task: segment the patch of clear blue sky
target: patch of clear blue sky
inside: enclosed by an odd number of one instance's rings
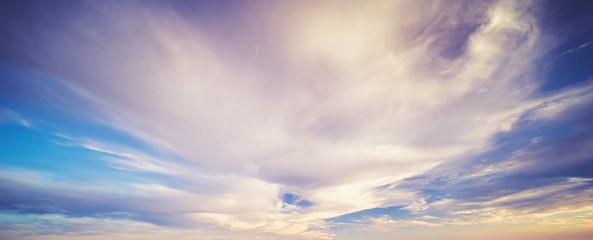
[[[12,123],[0,124],[0,130],[3,134],[0,137],[0,157],[1,161],[0,166],[7,168],[31,170],[38,171],[51,175],[53,180],[66,181],[88,181],[92,182],[100,179],[109,180],[113,180],[136,181],[133,176],[109,167],[109,163],[103,159],[108,156],[108,154],[91,150],[75,145],[69,146],[58,143],[63,141],[60,137],[43,131],[45,129],[34,129]]]
[[[285,193],[282,197],[283,203],[294,205],[305,208],[305,207],[309,207],[313,205],[314,203],[308,200],[304,199],[300,196],[295,194],[287,193]]]

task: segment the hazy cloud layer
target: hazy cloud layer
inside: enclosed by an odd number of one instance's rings
[[[407,227],[435,227],[496,222],[509,216],[540,224],[547,215],[575,225],[577,230],[591,226],[591,196],[593,157],[592,114],[593,88],[590,80],[554,91],[542,92],[534,63],[550,50],[550,42],[541,40],[542,32],[536,16],[540,5],[526,1],[362,1],[211,3],[117,2],[32,3],[37,9],[10,2],[13,13],[2,17],[2,67],[4,89],[26,89],[8,96],[0,111],[0,124],[11,127],[13,122],[29,128],[38,120],[44,124],[29,130],[48,133],[53,144],[94,157],[106,177],[75,183],[51,170],[9,166],[1,170],[2,204],[2,226],[17,240],[20,232],[44,235],[137,234],[155,231],[155,236],[164,236],[178,228],[182,238],[197,235],[207,239],[237,239],[242,236],[276,239],[333,239],[340,230],[369,226],[364,231],[388,232]],[[61,121],[39,114],[32,120],[13,102],[31,94],[33,102],[50,99],[38,108],[58,109],[71,115],[75,122],[105,126],[114,134],[78,130]],[[385,209],[345,224],[338,217],[370,209]],[[393,207],[411,213],[403,220],[388,214]],[[590,47],[588,42],[561,53],[559,57]],[[8,73],[20,71],[32,71],[30,76]],[[32,219],[36,222],[30,226],[19,225]],[[47,231],[47,223],[59,226]]]

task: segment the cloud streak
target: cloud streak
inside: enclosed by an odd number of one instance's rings
[[[344,226],[369,225],[368,231],[387,232],[406,227],[433,227],[481,223],[512,216],[523,216],[527,222],[543,216],[576,212],[590,215],[591,174],[578,170],[591,168],[591,116],[583,113],[591,109],[593,98],[591,81],[544,94],[537,91],[541,84],[534,63],[546,50],[532,2],[516,1],[439,1],[321,2],[229,4],[222,3],[88,2],[47,6],[37,14],[49,22],[31,24],[34,14],[3,17],[3,29],[10,37],[2,41],[2,59],[21,69],[34,69],[57,79],[38,94],[63,93],[64,101],[81,99],[86,108],[56,103],[88,123],[99,124],[127,138],[108,140],[82,130],[72,135],[67,131],[51,144],[98,154],[97,165],[109,167],[115,179],[74,184],[49,174],[12,167],[2,171],[2,188],[15,194],[2,197],[3,208],[34,219],[52,222],[105,220],[102,232],[133,233],[115,226],[134,224],[166,234],[166,228],[200,228],[233,238],[235,234],[262,238],[333,239]],[[387,214],[368,215],[350,224],[326,221],[348,214],[398,207],[413,217],[398,220]],[[36,126],[14,111],[0,107],[0,124],[17,121],[25,127]],[[44,235],[67,235],[68,230],[45,233],[44,227],[30,233]],[[137,180],[111,185],[125,175]],[[10,220],[6,228],[27,232]],[[59,133],[66,124],[50,123]],[[567,217],[584,227],[591,223]],[[88,225],[74,231],[85,236]],[[505,136],[516,140],[506,146]],[[206,15],[187,13],[191,8]],[[42,127],[30,130],[40,135]],[[191,232],[207,239],[208,234]],[[433,218],[423,213],[442,214]],[[564,209],[569,203],[576,208]]]

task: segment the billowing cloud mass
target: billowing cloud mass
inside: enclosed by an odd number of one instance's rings
[[[183,2],[137,1],[7,1],[0,11],[0,132],[0,235],[4,239],[172,239],[468,239],[590,239],[593,235],[593,73],[586,65],[593,61],[592,6],[584,1],[401,1],[205,1]]]

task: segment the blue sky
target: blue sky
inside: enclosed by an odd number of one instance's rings
[[[3,1],[0,13],[0,212],[0,238],[5,239],[346,239],[591,239],[593,235],[593,66],[593,4],[587,1],[299,1],[183,1],[59,1]]]

